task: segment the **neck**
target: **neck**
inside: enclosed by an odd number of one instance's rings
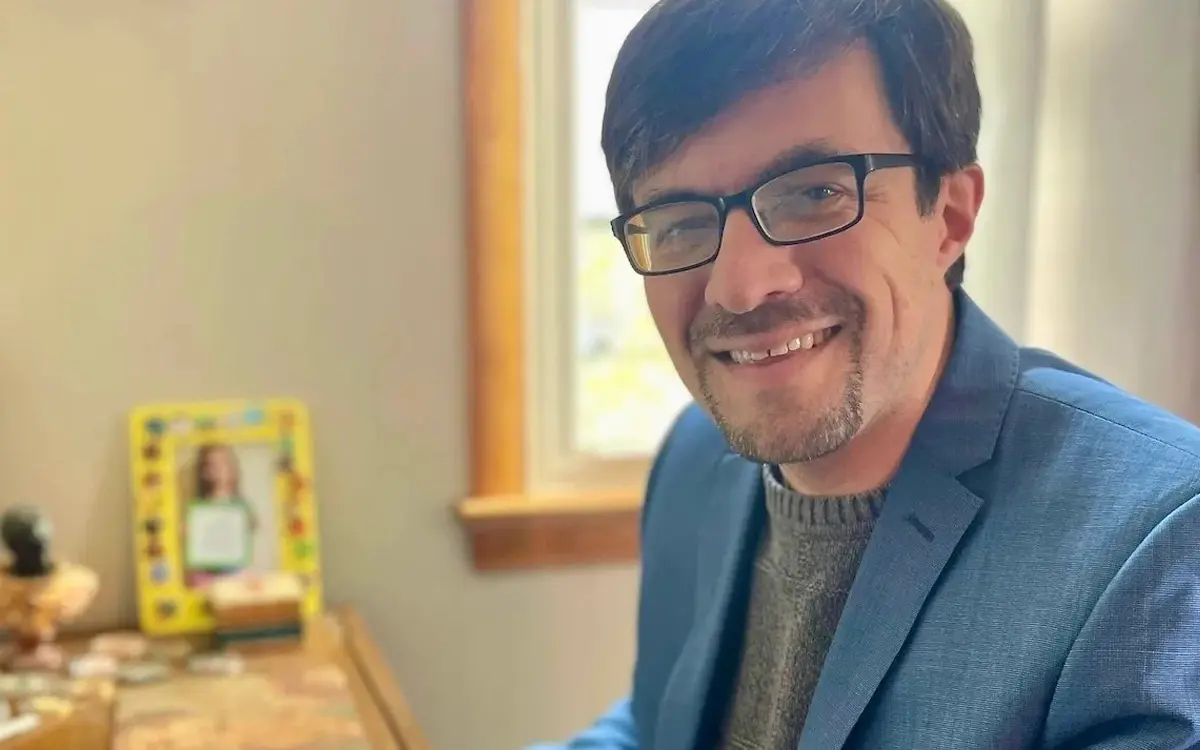
[[[931,333],[931,346],[926,347],[930,354],[917,364],[910,375],[908,392],[887,411],[874,415],[847,444],[828,455],[812,461],[780,466],[780,472],[791,488],[803,494],[826,496],[848,495],[866,492],[885,486],[897,471],[941,377],[953,345],[954,311],[951,294],[946,294],[944,310],[938,317],[937,329]]]

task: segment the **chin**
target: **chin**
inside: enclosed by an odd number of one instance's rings
[[[849,364],[836,357],[839,336],[831,341],[836,346],[816,351],[816,360],[784,362],[765,371],[757,365],[732,365],[711,359],[698,373],[700,399],[734,450],[749,459],[772,464],[803,463],[827,456],[848,443],[863,426],[863,371],[856,338],[850,338]]]
[[[735,452],[750,460],[770,464],[804,463],[828,456],[847,444],[858,432],[862,425],[861,409],[850,401],[839,406],[811,414],[797,408],[778,408],[765,412],[759,408],[754,415],[740,415],[723,410],[719,404],[708,404],[707,408]]]

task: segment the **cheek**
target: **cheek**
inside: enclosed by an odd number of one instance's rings
[[[655,324],[665,343],[672,348],[686,343],[688,329],[698,310],[689,301],[694,298],[693,285],[687,273],[664,277],[649,277],[645,279],[644,285],[647,304]]]
[[[912,294],[910,272],[911,262],[894,236],[883,227],[864,221],[858,228],[837,237],[822,247],[817,266],[810,270],[810,276],[817,275],[844,294],[856,297],[863,307],[864,325],[861,335],[862,354],[868,361],[884,359],[902,343],[902,334],[909,316],[909,299]]]
[[[703,304],[704,276],[695,272],[686,272],[682,274],[664,277],[652,277],[645,279],[645,292],[648,306],[655,325],[676,367],[685,380],[691,380],[691,371],[694,367],[688,344],[688,330]]]
[[[926,235],[925,227],[917,226],[899,226],[896,231],[878,231],[862,254],[863,266],[859,289],[867,306],[868,324],[864,342],[865,353],[868,358],[892,362],[891,367],[905,368],[904,364],[922,347],[928,325],[928,301],[937,297],[938,286],[944,283],[940,272],[929,253],[923,253],[920,249],[935,244]]]

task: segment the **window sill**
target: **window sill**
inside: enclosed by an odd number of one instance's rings
[[[457,505],[456,514],[466,532],[475,569],[482,571],[525,570],[637,561],[639,554],[639,539],[642,492],[631,493],[555,496],[505,495],[468,498]]]

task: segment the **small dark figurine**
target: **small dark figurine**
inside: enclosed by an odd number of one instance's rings
[[[16,670],[57,670],[63,666],[63,654],[54,644],[59,625],[74,619],[84,612],[96,597],[98,582],[95,573],[85,567],[53,561],[50,555],[51,528],[48,520],[36,508],[16,507],[4,512],[0,519],[0,539],[10,554],[10,561],[0,574],[0,625],[12,631],[13,649],[7,656],[6,667]]]
[[[7,510],[0,519],[0,539],[11,554],[12,561],[7,570],[8,575],[18,578],[29,578],[45,576],[53,571],[54,566],[49,557],[49,549],[52,533],[49,522],[37,510],[26,507],[18,507]]]

